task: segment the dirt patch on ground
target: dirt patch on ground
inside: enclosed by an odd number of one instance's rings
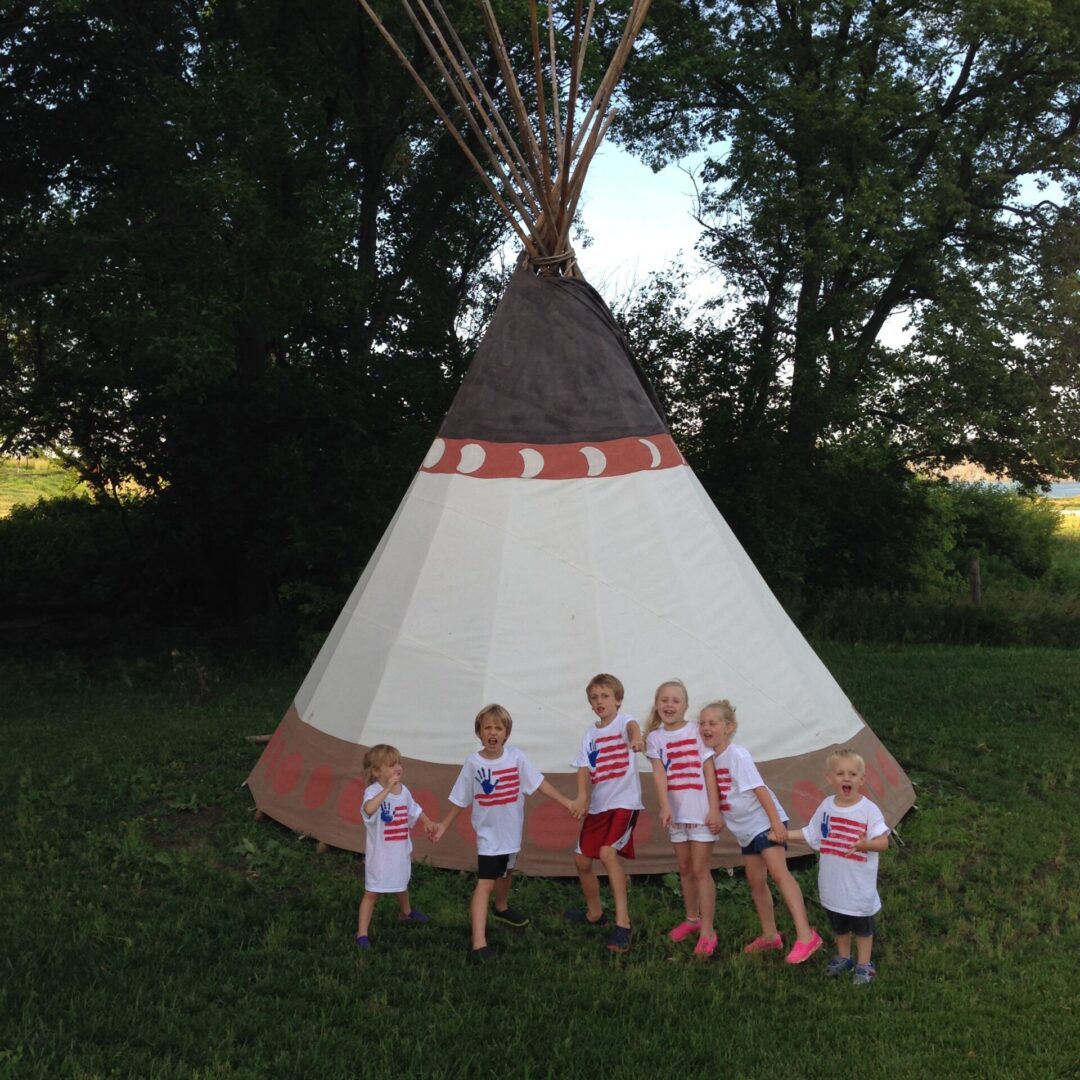
[[[191,810],[177,808],[159,807],[153,812],[152,819],[153,824],[149,836],[151,843],[160,850],[192,849],[209,845],[214,832],[224,819],[225,813],[224,807],[216,805],[198,807]]]

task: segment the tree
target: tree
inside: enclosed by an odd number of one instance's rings
[[[177,599],[219,604],[218,613],[256,615],[273,610],[275,589],[285,580],[350,581],[390,514],[464,368],[469,347],[457,330],[472,304],[486,302],[476,285],[505,228],[407,77],[353,0],[308,5],[230,0],[200,5],[181,0],[66,0],[7,4],[2,25],[4,143],[10,154],[0,187],[0,244],[7,255],[0,277],[0,449],[48,445],[75,463],[106,498],[131,478],[150,494],[156,518],[171,525],[189,559]]]
[[[745,508],[768,470],[776,512],[806,536],[814,534],[817,465],[832,447],[851,441],[886,447],[899,462],[938,466],[967,458],[1031,484],[1080,470],[1080,382],[1076,354],[1080,203],[1077,188],[1080,120],[1080,10],[1072,3],[1037,4],[1022,0],[716,0],[655,0],[649,37],[628,71],[621,138],[655,166],[708,145],[700,195],[704,252],[725,283],[707,337],[719,345],[712,371],[696,366],[709,388],[694,416],[695,462],[722,499]],[[907,320],[907,341],[900,345],[883,335],[888,326]]]

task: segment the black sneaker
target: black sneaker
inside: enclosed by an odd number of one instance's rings
[[[490,946],[486,945],[479,948],[472,949],[470,953],[470,957],[473,961],[480,962],[486,962],[495,959],[496,955],[495,950]]]
[[[629,951],[631,943],[631,929],[626,927],[621,927],[616,924],[607,942],[607,950],[618,953],[624,953]]]
[[[501,911],[495,907],[493,910],[493,918],[497,921],[517,928],[528,926],[530,921],[528,917],[512,908],[509,907]]]
[[[596,927],[603,927],[607,926],[609,921],[605,913],[601,913],[598,919],[594,920],[589,919],[587,912],[577,909],[564,910],[564,918],[568,921],[575,923]]]

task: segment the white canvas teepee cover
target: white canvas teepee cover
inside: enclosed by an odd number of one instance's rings
[[[538,275],[524,262],[513,278],[434,444],[289,710],[248,781],[260,810],[338,847],[363,850],[361,757],[368,746],[390,742],[405,756],[405,781],[433,819],[447,812],[447,796],[466,754],[477,748],[472,721],[482,706],[497,701],[514,717],[511,741],[569,797],[577,790],[572,760],[591,717],[584,688],[595,672],[614,672],[628,687],[624,709],[644,721],[658,683],[675,676],[688,684],[692,707],[725,696],[738,707],[739,734],[796,825],[804,823],[822,796],[825,755],[839,746],[855,746],[867,761],[868,792],[894,824],[914,802],[910,783],[778,604],[675,446],[649,389],[600,297],[582,279]],[[578,825],[560,807],[538,796],[529,800],[520,867],[529,872],[569,876]],[[660,872],[673,867],[672,847],[655,823],[652,783],[642,777],[647,811],[638,826],[636,872]],[[438,846],[416,831],[416,857],[459,869],[476,862],[467,812]],[[738,862],[738,850],[725,832],[716,850],[719,862]]]

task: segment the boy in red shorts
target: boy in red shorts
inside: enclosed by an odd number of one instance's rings
[[[591,707],[598,719],[586,731],[573,765],[578,768],[578,795],[573,809],[583,813],[588,806],[575,854],[575,862],[586,905],[585,911],[566,911],[568,920],[603,927],[609,923],[601,904],[599,882],[593,860],[599,859],[608,877],[615,908],[615,923],[606,946],[612,952],[627,952],[630,946],[631,928],[627,897],[627,876],[619,858],[634,859],[633,829],[643,806],[635,753],[645,750],[640,727],[630,716],[619,712],[625,692],[622,682],[615,676],[601,673],[592,678],[585,690]],[[592,783],[591,799],[587,798],[586,779]]]

